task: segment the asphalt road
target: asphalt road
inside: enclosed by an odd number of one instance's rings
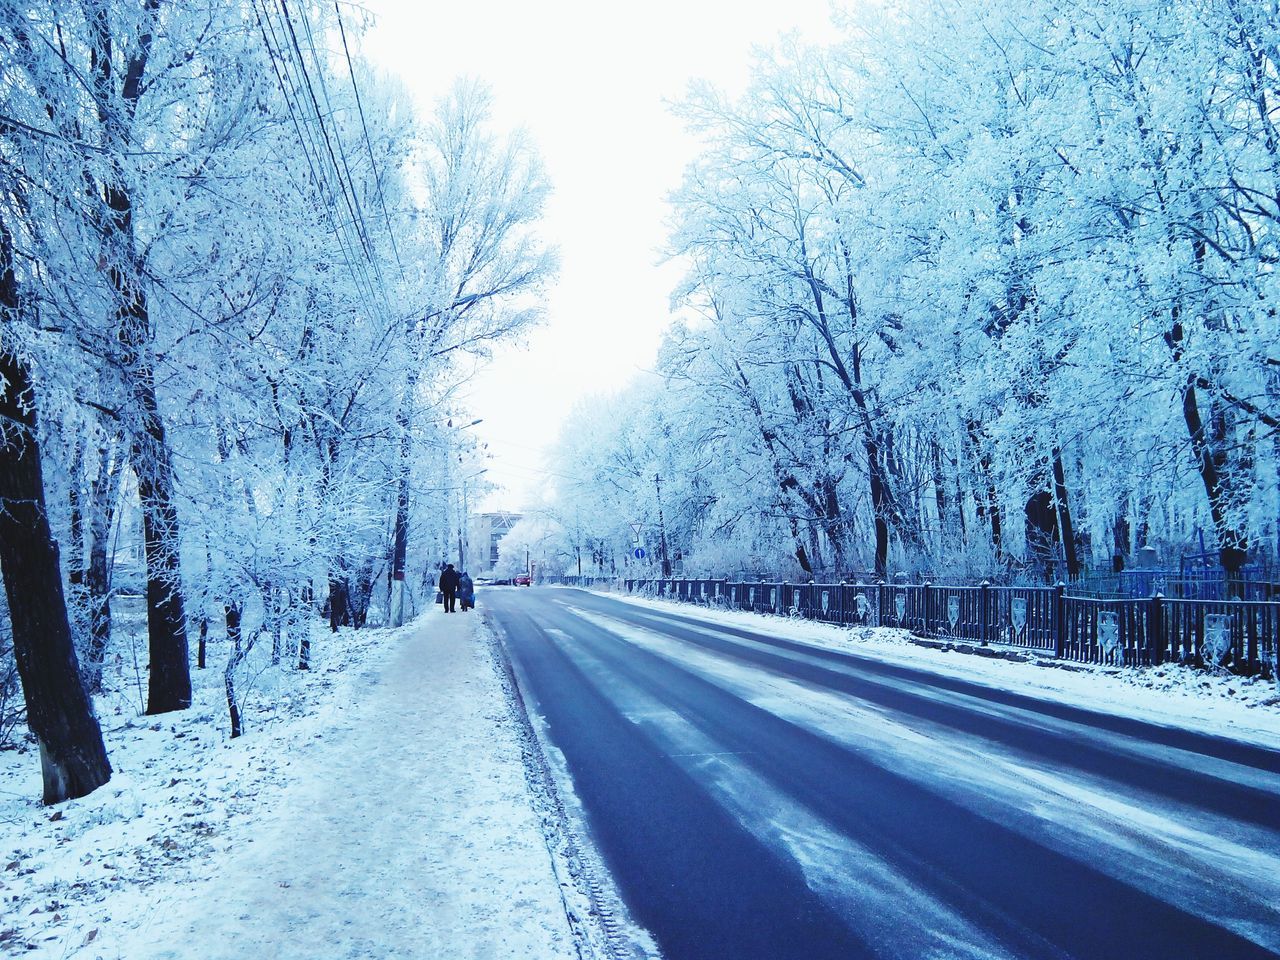
[[[571,589],[488,589],[481,604],[511,655],[526,701],[563,757],[588,828],[634,918],[649,930],[668,960],[876,958],[1143,958],[1220,960],[1280,956],[1280,752],[1052,704],[924,671],[771,637],[767,620],[747,631]]]

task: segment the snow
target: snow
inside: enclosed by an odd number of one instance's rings
[[[38,764],[32,752],[0,754],[0,892],[5,908],[0,945],[36,957],[211,959],[269,954],[279,958],[425,956],[459,958],[576,958],[555,870],[525,783],[518,737],[477,618],[433,611],[404,629],[315,634],[315,668],[309,675],[278,669],[273,698],[280,708],[252,707],[246,737],[228,741],[220,697],[221,669],[197,672],[197,702],[190,711],[152,719],[98,706],[116,774],[106,788],[51,809],[40,806]]]
[[[877,661],[902,665],[1059,703],[1280,749],[1280,699],[1274,686],[1263,679],[1212,673],[1177,664],[1135,668],[1106,667],[1034,657],[1026,662],[961,653],[913,643],[909,632],[894,628],[856,628],[784,617],[715,609],[621,594],[608,595],[637,606],[734,627]],[[1025,654],[1027,650],[1007,648]]]

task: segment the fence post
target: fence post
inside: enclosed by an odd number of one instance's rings
[[[924,610],[923,617],[923,633],[926,637],[932,635],[930,627],[931,620],[930,609],[931,583],[926,580],[922,587],[922,601]]]
[[[1154,665],[1160,665],[1164,659],[1165,648],[1163,596],[1157,589],[1150,600],[1146,626],[1146,640]]]
[[[887,586],[882,580],[877,586],[878,598],[876,613],[876,626],[885,626],[885,612],[887,608]]]
[[[983,580],[980,586],[979,601],[979,638],[981,646],[987,646],[989,638],[990,584],[988,580]]]
[[[1054,588],[1054,657],[1060,659],[1065,656],[1066,636],[1066,618],[1065,585],[1062,581],[1058,581]]]

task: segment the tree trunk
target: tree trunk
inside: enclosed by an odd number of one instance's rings
[[[331,632],[337,633],[340,626],[351,624],[348,595],[348,588],[346,580],[331,575],[329,582],[329,603]]]
[[[352,625],[354,629],[363,629],[366,624],[369,605],[376,580],[372,566],[364,563],[357,572],[354,593],[349,599],[351,610]]]
[[[934,492],[938,521],[937,535],[938,555],[944,550],[950,533],[949,525],[950,509],[941,446],[935,439],[930,441],[932,459]]]
[[[87,605],[83,587],[85,580],[84,560],[85,556],[84,513],[81,485],[84,473],[83,439],[77,437],[74,442],[74,449],[70,471],[69,494],[69,520],[71,548],[67,577],[71,589],[72,599],[77,611],[77,617],[82,623],[87,621]]]
[[[268,581],[263,586],[261,590],[261,597],[265,621],[264,627],[270,630],[272,642],[271,651],[271,665],[278,665],[281,659],[282,647],[282,628],[283,604],[278,592],[273,584]]]
[[[1073,582],[1079,579],[1081,571],[1070,510],[1063,463],[1060,449],[1055,447],[1053,451],[1053,471],[1056,500],[1068,579]]]
[[[903,551],[912,563],[917,563],[923,558],[924,546],[918,497],[912,495],[913,508],[909,511],[903,507],[904,499],[899,492],[909,487],[899,443],[895,443],[895,435],[892,431],[886,430],[879,433],[877,444],[883,454],[880,462],[882,491],[887,512],[886,517],[897,534]]]
[[[125,411],[132,434],[130,457],[137,478],[142,509],[147,573],[147,594],[150,667],[147,714],[156,714],[190,707],[191,695],[185,616],[180,578],[178,518],[172,457],[158,405],[151,349],[153,336],[146,292],[139,278],[143,269],[133,231],[133,200],[123,168],[113,161],[101,186],[110,216],[102,224],[108,278],[116,295],[116,333],[120,348],[120,368],[128,399]],[[128,150],[129,129],[142,93],[160,0],[143,0],[135,42],[129,45],[118,91],[115,85],[112,26],[105,7],[90,8],[89,23],[94,43],[91,80],[98,102],[99,120],[113,150]]]
[[[883,581],[887,579],[887,563],[889,543],[889,528],[887,518],[888,508],[887,504],[888,498],[883,476],[878,464],[879,452],[873,440],[866,440],[866,447],[869,466],[869,478],[871,501],[874,520],[874,538],[875,542],[874,571],[878,580]]]
[[[1225,418],[1218,424],[1213,437],[1207,432],[1200,408],[1197,387],[1200,378],[1193,372],[1187,372],[1182,389],[1182,411],[1196,463],[1207,497],[1218,544],[1220,562],[1225,574],[1229,597],[1242,595],[1241,570],[1247,559],[1248,544],[1246,532],[1241,528],[1234,510],[1241,498],[1235,479],[1228,468],[1227,433]],[[1175,362],[1182,361],[1184,330],[1176,315],[1170,329],[1165,335],[1166,342],[1173,352]]]
[[[151,715],[188,708],[192,702],[184,603],[181,588],[180,562],[178,548],[178,518],[172,483],[172,470],[163,427],[156,417],[148,431],[148,442],[134,445],[134,461],[142,509],[145,553],[147,566],[147,600],[150,667],[147,712]]]
[[[313,589],[311,584],[308,580],[299,586],[299,600],[300,604],[298,630],[298,654],[297,669],[302,670],[310,670],[310,647],[311,625],[309,618],[303,615],[303,611],[312,606],[314,602]]]
[[[850,540],[848,528],[848,522],[839,500],[839,492],[835,480],[828,474],[824,472],[820,484],[821,496],[824,507],[824,529],[830,544],[832,559],[832,572],[837,576],[848,567],[846,545]]]
[[[33,388],[28,369],[13,353],[0,352],[0,378],[4,385],[0,398],[0,546],[0,563],[9,607],[15,657],[27,708],[28,724],[40,747],[44,803],[51,804],[88,794],[109,780],[111,772],[98,722],[80,679],[63,592],[57,545],[53,540],[47,516]],[[10,324],[18,308],[17,283],[13,268],[11,239],[0,223],[0,327]]]
[[[102,673],[112,625],[110,599],[110,567],[108,559],[108,543],[116,509],[121,471],[114,461],[113,443],[104,442],[99,451],[98,473],[91,485],[89,557],[85,586],[90,619],[90,631],[86,662],[82,665],[86,688],[90,694],[100,692]]]
[[[1058,529],[1057,518],[1052,495],[1046,490],[1041,489],[1030,496],[1025,505],[1026,538],[1029,566],[1040,568],[1042,581],[1050,584],[1053,580],[1053,545],[1057,538]]]
[[[390,567],[391,590],[388,605],[388,626],[397,627],[402,626],[405,618],[407,550],[409,531],[409,502],[411,466],[410,415],[411,406],[417,387],[418,379],[416,367],[411,369],[397,418],[397,422],[400,432],[400,454],[398,466],[397,489],[394,524],[393,544]]]
[[[1189,381],[1183,389],[1183,412],[1200,476],[1205,489],[1218,542],[1220,563],[1225,572],[1229,596],[1240,596],[1242,592],[1240,571],[1247,559],[1247,535],[1234,521],[1231,509],[1236,493],[1232,479],[1222,468],[1225,464],[1225,454],[1216,449],[1207,434],[1201,417],[1195,385]]]
[[[224,673],[224,686],[230,725],[230,738],[238,738],[242,733],[242,720],[236,696],[234,672],[245,656],[242,640],[241,626],[242,608],[238,603],[230,602],[224,606],[227,635],[231,646],[231,650]]]
[[[409,525],[409,498],[408,453],[406,448],[402,453],[401,473],[398,483],[393,545],[391,560],[391,592],[388,616],[388,626],[398,627],[403,625],[406,587],[407,545]]]
[[[1112,528],[1113,550],[1113,573],[1120,574],[1125,568],[1127,558],[1132,551],[1130,523],[1128,517],[1129,494],[1125,493],[1118,498]]]
[[[974,487],[975,513],[979,519],[988,519],[990,527],[995,562],[1003,565],[1005,560],[1003,546],[1002,520],[997,491],[992,478],[990,457],[981,444],[980,426],[975,421],[969,421],[966,426],[972,456],[976,462],[977,470],[976,482]]]

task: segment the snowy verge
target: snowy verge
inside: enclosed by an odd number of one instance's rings
[[[0,894],[4,908],[0,952],[39,957],[208,959],[268,954],[279,958],[420,956],[572,958],[576,954],[521,771],[519,746],[484,644],[476,642],[477,619],[432,611],[404,629],[314,634],[312,671],[279,677],[269,705],[260,700],[250,712],[246,737],[228,740],[216,668],[197,674],[195,707],[152,719],[99,707],[115,776],[91,796],[47,809],[39,804],[39,765],[31,751],[0,753]]]
[[[967,654],[956,649],[939,649],[937,642],[918,643],[905,629],[849,627],[785,617],[724,610],[604,591],[607,596],[634,605],[752,631],[868,659],[905,665],[1049,701],[1276,748],[1280,746],[1280,698],[1274,685],[1263,679],[1213,673],[1177,664],[1127,668],[1074,663],[1033,656],[1025,661]],[[1029,651],[1007,647],[1023,655]]]
[[[262,790],[279,787],[287,778],[287,749],[304,737],[318,736],[360,670],[375,670],[400,634],[388,630],[344,631],[335,638],[317,623],[312,633],[311,670],[303,672],[283,664],[255,671],[244,708],[246,736],[230,740],[223,682],[224,649],[211,643],[208,669],[192,671],[193,703],[189,710],[156,716],[143,715],[144,671],[134,684],[135,661],[145,657],[145,631],[127,609],[116,625],[127,649],[107,666],[104,694],[94,699],[113,772],[108,784],[88,796],[51,807],[42,806],[39,756],[28,740],[19,749],[0,752],[0,904],[0,948],[30,956],[70,957],[96,941],[103,930],[136,914],[144,904],[147,889],[165,877],[209,874],[204,865],[236,844],[235,833],[258,814]]]

